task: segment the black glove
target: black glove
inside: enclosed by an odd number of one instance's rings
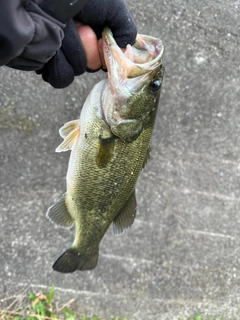
[[[89,0],[80,13],[76,15],[75,19],[83,23],[89,25],[93,29],[99,39],[100,37],[104,26],[108,26],[110,28],[117,43],[120,47],[125,48],[127,44],[133,45],[135,41],[137,30],[132,17],[127,8],[123,0]]]
[[[85,53],[83,47],[73,20],[70,20],[66,25],[64,32],[64,36],[61,47],[51,59],[41,69],[36,71],[37,74],[41,74],[44,81],[48,82],[55,88],[63,88],[71,84],[74,79],[74,77],[82,74],[86,71],[86,67],[87,63]]]
[[[100,37],[104,26],[109,26],[118,45],[123,48],[128,44],[132,45],[135,41],[137,30],[132,17],[125,5],[123,0],[88,0],[87,4],[83,8],[80,13],[73,18],[84,24],[91,26],[99,39]],[[51,84],[54,88],[63,88],[71,84],[74,79],[74,77],[82,74],[86,71],[88,71],[86,58],[82,44],[73,22],[71,19],[67,24],[64,30],[64,37],[61,48],[57,52],[44,66],[43,68],[37,71],[38,74],[42,74],[43,79]]]

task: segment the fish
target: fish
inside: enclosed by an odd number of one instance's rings
[[[49,208],[46,215],[50,221],[63,228],[71,228],[75,223],[75,238],[71,247],[64,251],[52,266],[54,270],[63,273],[71,273],[77,270],[91,270],[96,267],[98,259],[100,242],[112,223],[114,235],[119,235],[125,232],[133,223],[136,215],[137,205],[135,193],[135,186],[140,173],[150,156],[150,139],[152,134],[158,107],[164,72],[164,68],[162,59],[164,48],[161,40],[150,36],[138,34],[134,45],[127,45],[125,52],[119,48],[110,29],[106,26],[102,33],[104,57],[107,66],[108,76],[95,85],[86,100],[82,108],[79,119],[67,122],[59,131],[60,135],[63,139],[62,143],[57,147],[56,152],[63,152],[71,150],[66,179],[66,193],[53,205]]]

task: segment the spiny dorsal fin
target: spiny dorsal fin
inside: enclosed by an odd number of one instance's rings
[[[47,218],[52,222],[61,227],[65,228],[69,228],[73,225],[74,221],[68,211],[65,200],[66,198],[66,192],[56,203],[49,208],[46,214]]]
[[[59,145],[55,151],[58,152],[62,152],[66,151],[71,150],[74,144],[77,140],[79,136],[80,133],[79,120],[68,121],[63,127],[61,127],[59,131],[60,135],[60,136],[64,138],[63,142]]]
[[[119,235],[123,233],[133,224],[136,214],[136,208],[137,204],[136,201],[135,190],[134,190],[129,199],[125,205],[114,220],[113,221],[113,230],[115,235]]]
[[[152,147],[148,146],[145,157],[142,168],[143,169],[147,163],[147,162],[150,158],[151,148]]]

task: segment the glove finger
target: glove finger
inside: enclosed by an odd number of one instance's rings
[[[93,70],[87,67],[86,70],[86,72],[90,73],[94,73],[100,70],[101,68],[101,67],[95,70]]]
[[[111,30],[116,41],[119,47],[124,48],[128,45],[127,44],[133,45],[135,42],[137,34],[137,29],[132,16],[128,10],[124,2],[125,1],[119,0],[113,0],[112,6],[113,5],[115,4],[115,12],[113,12],[113,16],[107,15],[106,24]],[[109,2],[109,0],[105,1]]]
[[[83,8],[80,13],[75,16],[77,20],[92,27],[98,38],[100,38],[104,26],[108,26],[110,28],[117,43],[120,47],[124,47],[128,44],[132,45],[135,41],[137,33],[137,29],[135,24],[133,18],[127,8],[123,0],[88,0],[87,4]]]
[[[46,82],[49,82],[47,81],[48,77],[48,72],[49,74],[48,69],[48,67],[46,63],[41,69],[34,71],[37,73],[35,74],[42,75],[43,80]]]
[[[45,80],[44,77],[46,77],[46,72],[43,73],[43,79],[48,82],[55,88],[62,88],[66,87],[72,83],[74,79],[74,71],[72,67],[68,62],[65,56],[61,50],[58,50],[54,57],[47,63],[48,73],[47,77]]]
[[[74,72],[74,75],[77,76],[82,74],[86,71],[87,63],[86,56],[84,51],[83,46],[74,23],[71,19],[67,24],[65,29],[64,30],[64,38],[63,40],[61,49],[67,61],[71,66]]]

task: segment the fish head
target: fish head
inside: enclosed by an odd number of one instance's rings
[[[125,141],[130,142],[136,139],[143,130],[154,123],[162,84],[164,71],[162,59],[164,49],[161,40],[148,36],[138,34],[134,46],[127,45],[125,53],[118,47],[109,28],[105,28],[103,32],[104,56],[108,71],[108,79],[102,95],[102,109],[105,120],[110,127],[113,134]]]

